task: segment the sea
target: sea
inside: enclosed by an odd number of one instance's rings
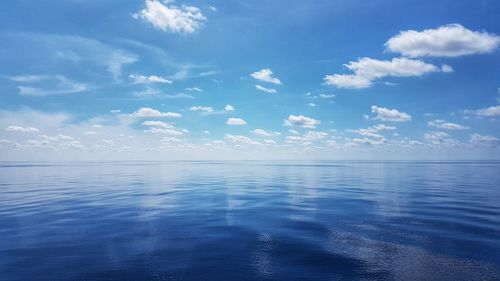
[[[166,161],[162,162],[130,161],[126,162],[0,162],[0,280],[226,280],[500,280],[500,161]]]

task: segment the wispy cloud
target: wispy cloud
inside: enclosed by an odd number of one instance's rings
[[[267,93],[277,93],[277,90],[276,89],[268,88],[258,85],[255,85],[256,89]]]
[[[39,132],[39,129],[34,127],[25,127],[12,125],[5,128],[5,131],[16,132],[22,132],[26,133],[35,132]]]
[[[20,95],[31,96],[36,96],[40,97],[45,96],[77,93],[87,91],[89,88],[87,84],[76,82],[69,79],[62,75],[25,75],[23,76],[12,76],[7,78],[13,81],[23,83],[23,85],[18,87]]]
[[[135,84],[148,84],[155,83],[170,84],[173,82],[172,81],[160,76],[152,75],[148,76],[133,74],[129,75],[129,77],[133,82]]]

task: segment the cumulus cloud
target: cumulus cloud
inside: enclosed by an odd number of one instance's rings
[[[487,108],[481,109],[474,111],[476,115],[480,116],[491,117],[496,117],[500,116],[500,105],[496,105],[498,106],[492,106]]]
[[[421,31],[410,30],[401,32],[387,41],[385,45],[387,50],[401,54],[410,57],[422,57],[426,56],[439,57],[456,57],[466,55],[488,53],[493,52],[500,44],[500,37],[483,31],[473,31],[466,28],[459,24],[449,24],[433,29],[428,29]]]
[[[289,116],[286,120],[285,118],[283,125],[286,126],[297,126],[305,128],[314,128],[321,123],[320,121],[312,118],[301,115],[289,115]]]
[[[257,88],[255,89],[268,93],[277,93],[277,90],[276,89],[268,88],[258,85],[254,86]]]
[[[378,125],[371,126],[367,128],[354,130],[347,130],[358,134],[359,134],[365,137],[368,137],[379,140],[385,138],[378,132],[385,130],[396,130],[396,127],[392,126],[388,126],[384,124],[376,124]]]
[[[171,124],[160,121],[145,121],[141,124],[144,126],[150,127],[150,129],[146,131],[149,132],[156,134],[174,135],[177,136],[182,135],[188,131],[184,129],[180,129],[176,128]]]
[[[149,117],[168,117],[177,118],[182,117],[182,114],[178,113],[170,112],[161,112],[155,109],[149,108],[144,108],[144,107],[139,109],[132,114],[133,117],[142,117],[140,118]]]
[[[372,139],[368,138],[364,137],[366,138],[355,138],[351,139],[349,143],[347,143],[352,145],[352,144],[356,145],[360,144],[365,145],[381,145],[385,143],[386,143],[387,140],[386,139],[382,137],[383,138]]]
[[[160,121],[144,121],[142,124],[142,125],[147,126],[163,128],[173,128],[173,125]]]
[[[21,76],[17,76],[7,77],[7,79],[17,82],[23,83],[23,85],[18,87],[20,95],[41,97],[42,96],[54,95],[69,94],[83,92],[89,89],[88,85],[81,83],[73,81],[69,79],[62,75],[25,75]]]
[[[448,147],[452,146],[456,146],[460,144],[460,142],[454,139],[450,138],[450,137],[447,133],[439,131],[432,131],[434,132],[429,132],[424,134],[424,136],[425,140],[429,142],[433,145],[440,146],[448,146]]]
[[[367,88],[372,85],[374,80],[385,77],[410,77],[421,76],[425,74],[440,71],[440,70],[437,66],[419,60],[404,58],[395,58],[390,61],[380,60],[364,57],[344,65],[355,74],[341,74],[325,75],[324,80],[326,85],[330,85],[339,88],[358,89]]]
[[[32,127],[13,126],[7,126],[9,127],[5,128],[5,131],[16,132],[38,132],[39,130],[39,129]]]
[[[490,135],[485,136],[477,134],[472,134],[470,140],[471,144],[478,146],[495,147],[500,146],[500,140],[497,138],[493,136],[488,136]]]
[[[230,112],[235,110],[235,109],[232,105],[228,104],[227,104],[224,109],[226,111]]]
[[[411,121],[411,116],[405,112],[401,112],[395,109],[390,109],[373,105],[371,108],[372,113],[374,113],[377,115],[372,119],[385,121],[400,122]]]
[[[224,136],[224,140],[239,144],[248,145],[259,145],[262,144],[258,142],[254,140],[253,140],[248,137],[240,135],[235,135],[227,134]]]
[[[234,126],[238,126],[247,125],[247,122],[244,120],[240,118],[228,118],[228,119],[226,123],[228,125]]]
[[[249,75],[256,79],[260,81],[271,83],[275,84],[280,85],[282,84],[280,80],[278,78],[274,77],[274,74],[270,69],[266,68],[259,71],[255,72]]]
[[[304,144],[311,143],[320,140],[325,139],[328,135],[328,133],[319,131],[309,131],[302,135],[298,135],[288,136],[286,138],[288,143],[299,142],[300,142]]]
[[[138,12],[132,15],[136,19],[141,19],[152,24],[154,28],[167,32],[174,33],[181,33],[185,34],[192,33],[199,29],[206,18],[197,7],[184,5],[181,7],[169,4],[174,1],[168,0],[163,1],[149,0],[145,0],[145,8]]]
[[[214,111],[212,107],[206,106],[193,106],[189,108],[189,111],[195,111],[208,112],[206,113],[212,112]]]
[[[458,130],[465,130],[470,128],[468,127],[457,124],[444,121],[446,120],[436,119],[438,120],[430,121],[428,122],[428,126],[433,127],[439,128],[439,129]]]
[[[378,124],[369,128],[372,128],[378,131],[385,130],[396,130],[397,128],[393,126],[389,126],[384,124]]]
[[[446,73],[450,73],[454,72],[454,70],[450,65],[444,64],[441,67],[441,72]]]
[[[281,134],[278,132],[271,131],[267,131],[263,129],[256,129],[252,131],[253,134],[266,137],[271,137],[276,136]]]
[[[152,75],[151,76],[137,75],[133,74],[128,76],[130,77],[128,78],[132,79],[134,84],[143,84],[160,83],[164,83],[168,84],[172,83],[172,81],[160,76]]]

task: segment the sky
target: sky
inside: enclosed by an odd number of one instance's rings
[[[0,2],[0,160],[256,160],[260,159],[347,160],[439,160],[500,159],[500,2],[495,0],[449,0],[428,1],[406,0],[340,0],[336,1],[274,0],[229,1],[225,0],[156,0],[102,0],[31,1],[20,0]]]

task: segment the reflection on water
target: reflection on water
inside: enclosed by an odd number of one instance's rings
[[[0,163],[0,280],[353,280],[500,280],[500,162],[184,162],[35,163]]]

